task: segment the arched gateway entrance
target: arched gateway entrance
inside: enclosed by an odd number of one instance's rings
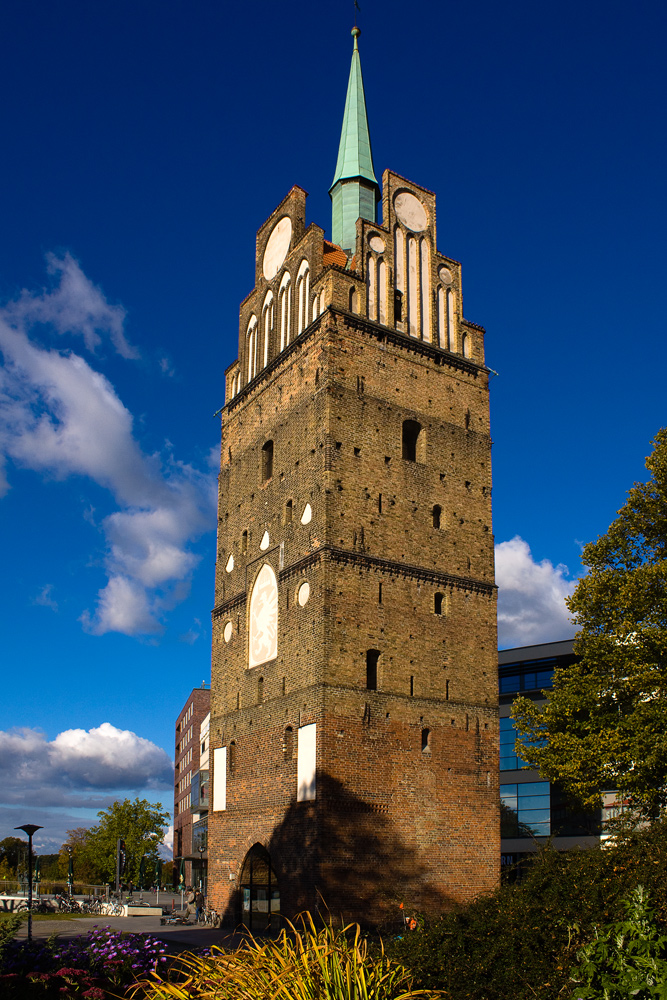
[[[249,930],[260,931],[272,926],[278,926],[280,917],[280,895],[277,877],[272,867],[269,853],[261,844],[255,844],[249,851],[245,858],[242,870],[240,886],[242,899],[241,904],[242,909],[241,918],[243,923]]]

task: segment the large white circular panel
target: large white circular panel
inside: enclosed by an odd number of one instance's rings
[[[276,225],[272,231],[265,248],[263,259],[263,273],[265,278],[270,281],[274,278],[281,266],[288,252],[292,235],[292,225],[290,217],[283,217]]]
[[[372,250],[378,253],[384,252],[385,248],[385,243],[379,235],[375,234],[369,238],[369,244]]]
[[[233,626],[231,621],[227,621],[224,627],[223,634],[224,640],[227,644],[231,639],[233,631]]]
[[[297,595],[297,599],[300,606],[303,607],[305,606],[309,598],[310,592],[310,586],[307,581],[302,583],[298,589]]]
[[[400,222],[413,232],[420,232],[427,228],[428,223],[428,219],[425,207],[414,194],[404,191],[397,194],[394,199],[394,206],[396,214]]]
[[[440,279],[444,285],[451,285],[453,282],[453,275],[450,269],[446,267],[442,266],[439,270],[439,275]]]

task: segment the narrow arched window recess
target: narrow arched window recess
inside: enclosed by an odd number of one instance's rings
[[[462,353],[465,358],[470,358],[471,351],[470,350],[470,339],[468,335],[464,333],[462,337],[461,345],[462,347]]]
[[[297,276],[297,334],[299,334],[305,329],[308,324],[308,319],[307,315],[308,311],[309,293],[310,286],[309,281],[309,268],[307,260],[304,259],[301,263]]]
[[[423,728],[421,732],[421,747],[422,753],[430,754],[431,749],[431,731],[427,728]]]
[[[443,607],[444,595],[441,593],[436,593],[434,599],[434,613],[437,615],[443,615]]]
[[[247,553],[248,541],[248,531],[244,530],[242,533],[241,544],[241,549],[242,553]]]
[[[378,673],[377,668],[380,651],[375,649],[369,649],[366,653],[366,688],[369,690],[377,690]]]
[[[291,281],[289,272],[285,272],[281,280],[279,292],[279,311],[280,333],[280,350],[282,351],[290,342],[291,312]]]
[[[404,421],[402,427],[402,459],[415,462],[421,458],[420,452],[423,450],[423,433],[421,425],[417,421],[409,419]]]
[[[272,440],[268,440],[262,447],[262,482],[266,482],[273,477],[274,444]]]
[[[440,529],[441,525],[442,509],[440,505],[434,505],[432,510],[433,522],[433,527],[436,529]]]
[[[293,756],[294,737],[293,728],[292,726],[287,726],[284,731],[283,746],[283,754],[285,760],[292,760]]]
[[[260,706],[262,704],[264,697],[264,678],[260,676],[257,682],[257,702]]]
[[[293,514],[293,501],[290,499],[285,502],[285,515],[284,519],[286,525],[292,522]]]
[[[358,293],[355,287],[351,287],[349,293],[349,311],[353,313],[358,313],[359,309],[358,302]]]
[[[235,774],[237,766],[237,746],[235,741],[231,741],[229,748],[229,756],[228,760],[230,776],[231,775]]]

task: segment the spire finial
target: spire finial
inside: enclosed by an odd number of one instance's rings
[[[355,25],[351,32],[354,39],[354,49],[358,51],[358,38],[362,32],[355,23]]]

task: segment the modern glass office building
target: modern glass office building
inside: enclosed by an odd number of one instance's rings
[[[576,662],[572,640],[556,642],[499,651],[500,755],[501,842],[501,865],[507,871],[534,853],[550,836],[555,849],[568,849],[575,846],[594,846],[600,842],[602,812],[585,813],[570,803],[565,795],[557,786],[545,781],[535,769],[528,769],[516,752],[514,724],[510,716],[512,703],[519,694],[537,701],[545,701],[544,692],[552,688],[555,671]]]

